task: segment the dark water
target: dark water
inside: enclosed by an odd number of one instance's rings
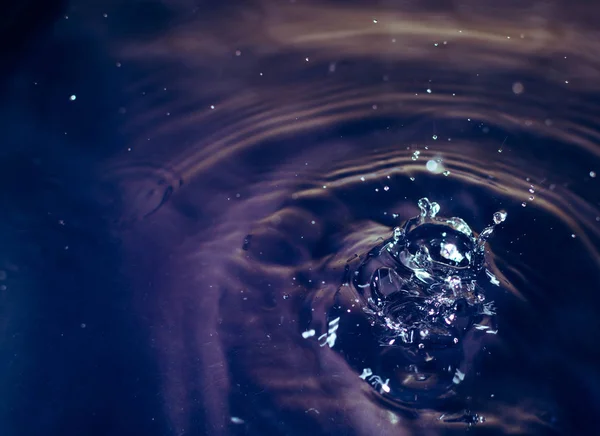
[[[600,405],[599,313],[600,159],[598,8],[593,2],[389,1],[112,1],[31,2],[8,6],[2,19],[0,202],[0,435],[480,435],[596,434]],[[438,202],[439,213],[421,216],[418,201]],[[497,224],[484,245],[476,241],[495,220]]]

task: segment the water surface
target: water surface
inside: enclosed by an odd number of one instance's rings
[[[72,3],[53,24],[32,39],[7,80],[4,115],[10,142],[2,157],[5,248],[3,252],[3,352],[2,389],[7,393],[1,411],[8,435],[46,433],[215,435],[394,434],[589,434],[600,406],[596,352],[600,222],[598,89],[600,73],[594,5],[563,2],[326,2],[178,2]],[[406,340],[404,348],[394,347],[421,296],[431,292],[425,278],[411,285],[392,262],[383,276],[394,288],[375,288],[383,295],[412,288],[412,303],[390,308],[400,324],[384,328],[376,306],[354,305],[345,288],[371,285],[371,272],[354,284],[347,276],[365,263],[371,249],[393,241],[394,229],[421,213],[417,202],[424,197],[439,204],[441,217],[460,217],[477,235],[494,222],[494,212],[508,212],[482,250],[482,266],[464,312],[450,311],[466,321],[439,330],[424,343]],[[40,420],[26,419],[33,409]]]

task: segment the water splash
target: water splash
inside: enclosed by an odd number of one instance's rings
[[[380,395],[398,403],[414,405],[452,396],[458,386],[468,377],[473,351],[482,339],[496,332],[494,303],[488,300],[477,280],[487,276],[493,281],[494,275],[485,268],[485,244],[497,226],[506,220],[506,211],[497,211],[492,218],[492,223],[477,236],[463,219],[456,217],[441,217],[439,204],[423,197],[418,203],[420,214],[393,229],[391,237],[369,251],[362,262],[356,268],[346,265],[346,277],[328,317],[334,323],[337,342],[330,345],[345,356]],[[372,356],[361,355],[363,348],[354,346],[352,337],[373,337],[376,351]],[[362,331],[362,324],[368,331]]]

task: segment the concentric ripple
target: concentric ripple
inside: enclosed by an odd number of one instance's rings
[[[111,47],[130,88],[122,128],[131,145],[109,164],[103,177],[119,191],[122,217],[135,224],[122,233],[130,263],[145,273],[133,274],[140,311],[156,343],[156,358],[161,362],[165,408],[176,434],[185,434],[201,417],[212,434],[317,434],[448,434],[472,423],[495,434],[543,434],[576,429],[589,409],[572,404],[563,390],[583,399],[587,379],[573,365],[597,374],[585,357],[593,354],[593,346],[578,333],[591,330],[593,292],[599,282],[600,194],[595,176],[600,170],[599,53],[592,7],[582,14],[566,2],[522,2],[510,6],[487,1],[378,3],[357,1],[245,2],[235,7],[200,8],[183,0],[167,4],[173,25],[141,38],[128,31],[117,35],[96,20],[87,27]],[[486,242],[495,226],[503,227],[491,250]]]

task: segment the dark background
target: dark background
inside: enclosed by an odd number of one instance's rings
[[[53,27],[67,14],[67,2],[52,0],[24,0],[1,5],[0,21],[0,193],[0,270],[6,271],[5,290],[0,291],[0,435],[67,435],[166,434],[158,374],[150,356],[149,343],[135,317],[127,285],[122,279],[119,241],[108,231],[119,205],[108,207],[110,196],[96,182],[97,165],[121,144],[116,134],[119,100],[118,83],[107,67],[102,50],[86,39],[58,37]],[[78,95],[75,103],[68,100],[71,93]]]

